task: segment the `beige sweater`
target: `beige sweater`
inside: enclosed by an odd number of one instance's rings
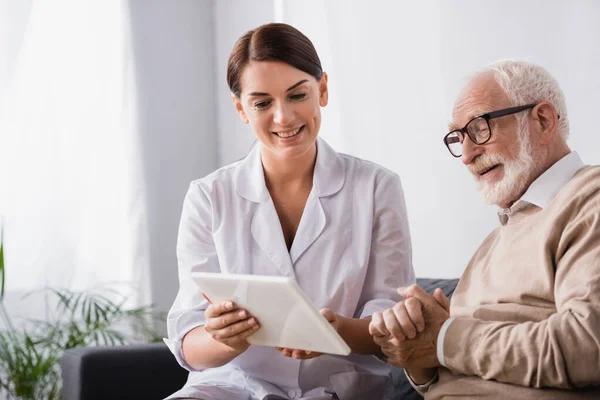
[[[469,398],[512,399],[600,399],[600,380],[600,166],[588,166],[579,170],[544,209],[531,204],[511,215],[506,223],[493,231],[476,252],[465,271],[452,298],[451,315],[456,318],[450,325],[445,337],[443,351],[446,368],[440,368],[439,380],[426,395],[426,399]]]

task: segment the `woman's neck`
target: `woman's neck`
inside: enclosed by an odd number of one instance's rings
[[[265,177],[265,181],[268,189],[278,189],[308,187],[312,187],[312,182],[317,152],[316,143],[306,154],[294,159],[286,159],[280,158],[263,148],[261,151],[261,156]]]

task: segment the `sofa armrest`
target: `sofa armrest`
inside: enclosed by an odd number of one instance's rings
[[[61,362],[63,385],[63,400],[129,399],[140,398],[164,398],[181,388],[186,381],[188,372],[179,366],[171,352],[164,343],[155,343],[106,347],[84,347],[71,349],[64,352]]]

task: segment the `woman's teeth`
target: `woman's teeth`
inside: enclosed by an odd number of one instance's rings
[[[286,132],[275,132],[277,136],[281,137],[282,138],[287,138],[292,137],[298,134],[303,127],[303,126],[299,128],[292,131]]]

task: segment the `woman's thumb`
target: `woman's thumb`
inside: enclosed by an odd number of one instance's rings
[[[332,322],[335,321],[336,317],[335,313],[330,309],[328,308],[324,308],[320,310],[320,312],[325,318],[328,322]]]

